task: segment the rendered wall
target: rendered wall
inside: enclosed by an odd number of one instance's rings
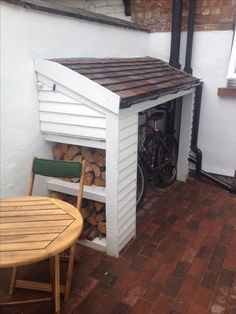
[[[1,197],[5,197],[25,194],[29,172],[33,155],[48,157],[51,151],[49,143],[45,142],[39,128],[39,121],[37,83],[33,62],[33,58],[78,57],[126,57],[145,56],[148,42],[148,33],[94,23],[25,9],[4,3],[0,3],[1,21]],[[44,192],[40,185],[39,191]]]
[[[198,145],[203,153],[203,170],[213,173],[225,175],[229,176],[233,176],[236,169],[236,97],[217,97],[217,88],[226,86],[226,79],[230,55],[233,33],[232,31],[206,31],[204,32],[195,32],[194,37],[192,63],[193,75],[201,78],[204,83],[203,91],[201,115],[200,120]],[[169,60],[170,42],[170,33],[151,33],[149,39],[149,54],[154,57],[158,57],[167,61]],[[181,43],[181,53],[180,60],[183,68],[184,65],[186,41],[186,32],[182,34]]]

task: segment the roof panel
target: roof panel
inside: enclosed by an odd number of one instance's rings
[[[139,102],[157,97],[167,93],[173,93],[182,90],[189,89],[195,85],[200,84],[200,80],[180,70],[173,68],[167,63],[161,60],[149,57],[143,57],[141,58],[86,58],[54,59],[50,61],[56,62],[72,70],[85,76],[120,96],[121,100],[120,107],[124,108]]]

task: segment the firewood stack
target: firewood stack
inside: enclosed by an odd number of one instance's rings
[[[81,213],[81,214],[84,220],[84,226],[80,239],[87,239],[91,241],[97,237],[101,238],[106,236],[106,219],[105,204],[100,202],[89,200],[85,200],[84,198],[82,206]],[[75,206],[76,206],[76,197],[62,193],[56,192],[52,192],[49,197],[60,199],[69,203]]]
[[[106,161],[105,150],[101,149],[97,149],[84,147],[81,146],[58,143],[53,149],[53,156],[55,160],[76,161],[81,162],[84,158],[87,163],[85,179],[84,185],[88,185],[105,186],[106,184],[106,174],[105,169]],[[67,178],[64,180],[74,182],[79,182],[79,178],[75,178],[69,179]]]

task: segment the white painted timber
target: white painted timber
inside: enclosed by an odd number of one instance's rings
[[[76,242],[87,247],[89,247],[96,250],[103,252],[106,252],[107,241],[106,238],[99,239],[97,236],[94,240],[90,241],[86,239],[80,240],[79,240]]]
[[[118,169],[119,173],[118,184],[118,215],[117,219],[118,231],[118,247],[120,251],[136,233],[136,190],[137,168],[138,123],[138,113],[133,113],[133,114],[125,116],[120,117],[119,122],[119,148]],[[132,145],[131,143],[128,139],[132,139]]]
[[[91,138],[84,137],[86,138],[79,137],[69,136],[64,136],[61,134],[59,135],[55,134],[51,134],[45,133],[44,135],[44,139],[47,141],[55,143],[56,142],[64,143],[74,145],[87,146],[87,147],[104,149],[106,148],[106,144],[105,141]]]
[[[78,195],[79,183],[68,182],[60,179],[55,178],[51,178],[47,180],[47,185],[49,190],[55,191],[68,194],[71,195]],[[89,186],[85,185],[84,188],[83,198],[90,199],[96,201],[102,202],[106,202],[106,188],[104,187],[94,186],[96,185]]]
[[[120,97],[107,89],[91,80],[80,74],[55,62],[50,61],[46,60],[36,59],[34,61],[35,67],[35,71],[49,78],[55,82],[55,84],[59,83],[59,84],[90,100],[100,106],[108,110],[117,114],[119,111]]]
[[[182,107],[181,122],[180,127],[179,148],[178,152],[177,171],[177,180],[185,182],[187,178],[189,171],[190,166],[189,165],[188,157],[190,153],[190,146],[192,130],[192,123],[193,109],[194,97],[194,93],[189,94],[183,97]]]

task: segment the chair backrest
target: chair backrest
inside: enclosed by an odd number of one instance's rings
[[[53,160],[45,159],[34,157],[32,166],[32,170],[29,182],[28,189],[28,195],[32,195],[33,187],[34,183],[35,175],[47,176],[50,177],[73,178],[80,178],[80,182],[78,190],[77,199],[77,207],[80,211],[81,206],[83,191],[85,171],[86,165],[86,161],[83,159],[82,163],[78,162],[58,160]]]

